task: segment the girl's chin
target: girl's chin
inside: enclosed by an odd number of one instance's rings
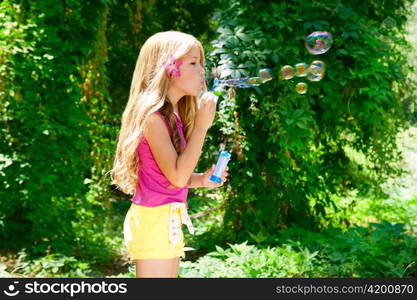
[[[191,90],[186,93],[186,94],[190,96],[194,96],[197,97],[201,95],[201,93],[205,91],[202,87],[200,87],[196,89],[191,91]]]
[[[190,96],[193,96],[198,97],[203,91],[203,89],[198,89],[198,90],[192,93],[190,93]]]
[[[197,97],[201,94],[199,93],[197,94],[193,93],[189,93],[188,96]]]

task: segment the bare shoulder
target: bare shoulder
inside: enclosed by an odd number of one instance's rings
[[[166,125],[164,119],[163,121],[162,116],[161,116],[156,113],[154,113],[149,116],[148,117],[144,124],[144,126],[143,131],[146,138],[146,139],[154,137],[161,137],[168,136],[169,138],[169,133]]]
[[[152,153],[157,164],[163,173],[170,182],[170,183],[177,186],[176,163],[178,156],[172,143],[169,133],[168,129],[162,116],[155,113],[148,117],[144,125],[144,129],[143,133],[145,137],[149,144]]]

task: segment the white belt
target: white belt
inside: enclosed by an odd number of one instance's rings
[[[181,225],[184,224],[186,225],[190,234],[194,234],[194,228],[188,215],[187,210],[184,203],[174,202],[170,204],[170,209],[168,226],[170,245],[172,249],[180,239],[181,235]],[[180,219],[177,212],[180,209]]]

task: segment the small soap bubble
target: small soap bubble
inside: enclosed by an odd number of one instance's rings
[[[295,76],[299,77],[303,77],[307,76],[307,70],[309,66],[307,63],[303,62],[299,63],[298,62],[295,66],[295,70],[296,72]]]
[[[307,71],[307,78],[311,81],[319,81],[324,77],[325,71],[325,66],[324,62],[317,60],[311,63]]]
[[[272,80],[272,73],[271,69],[267,68],[259,70],[259,77],[263,79],[263,82],[266,82]]]
[[[281,77],[282,78],[286,80],[292,79],[294,75],[294,71],[293,67],[289,65],[286,65],[282,67],[280,71]]]
[[[383,27],[388,30],[390,30],[394,29],[397,25],[396,21],[394,21],[396,20],[390,17],[387,17],[383,22]]]
[[[333,42],[333,38],[331,34],[328,32],[324,32],[318,31],[312,33],[306,38],[305,45],[309,53],[316,55],[322,54],[328,51],[331,47]]]
[[[237,78],[225,79],[221,80],[217,78],[214,78],[212,86],[210,90],[217,96],[224,95],[226,87],[233,88],[249,88],[253,87],[258,86],[272,79],[271,70],[269,69],[261,69],[259,72],[260,77],[247,77]]]
[[[307,84],[303,82],[299,82],[298,84],[297,82],[296,88],[296,92],[300,94],[304,94],[307,93],[308,87],[308,85]]]
[[[263,78],[259,77],[245,77],[243,78],[235,78],[224,80],[215,80],[213,85],[212,90],[218,91],[222,88],[226,87],[241,88],[249,88],[260,85],[264,82]]]

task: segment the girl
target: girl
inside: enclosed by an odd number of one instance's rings
[[[132,202],[124,222],[124,241],[131,259],[136,261],[136,277],[178,277],[179,257],[184,255],[184,245],[181,224],[186,224],[190,233],[194,231],[187,212],[187,198],[188,188],[222,186],[228,175],[227,168],[223,174],[221,184],[212,183],[209,178],[214,169],[214,164],[209,170],[202,174],[193,173],[199,158],[207,132],[214,119],[217,98],[211,93],[205,93],[197,103],[197,97],[202,90],[206,91],[204,76],[204,53],[201,43],[191,35],[174,31],[156,33],[146,41],[139,54],[132,80],[129,99],[123,114],[113,169],[111,171],[112,181],[121,191],[133,195]]]

